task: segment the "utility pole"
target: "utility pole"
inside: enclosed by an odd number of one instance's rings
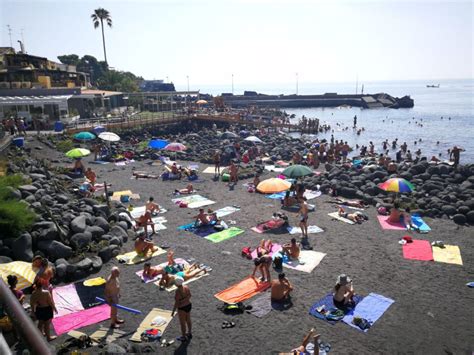
[[[356,96],[358,92],[358,73],[356,76],[356,94],[355,92]]]
[[[23,45],[25,55],[26,54],[27,54],[25,41],[24,40],[24,28],[21,28],[21,37]]]
[[[232,74],[232,80],[231,78],[232,88],[232,95],[234,95],[234,74]]]
[[[187,78],[187,91],[189,92],[190,89],[189,84],[189,76],[185,77]]]
[[[12,39],[12,35],[11,37],[12,33],[11,27],[8,23],[7,26],[10,42],[10,47],[13,48]]]
[[[298,95],[299,84],[298,77],[298,73],[296,73],[296,95]]]

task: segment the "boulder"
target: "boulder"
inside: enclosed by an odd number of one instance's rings
[[[117,225],[121,227],[121,228],[126,231],[132,226],[130,225],[126,222],[126,221],[120,220],[121,221],[117,222]]]
[[[87,226],[86,221],[86,216],[82,215],[80,215],[72,220],[70,224],[71,230],[76,233],[80,233],[84,232]]]
[[[76,249],[81,249],[89,245],[92,239],[92,234],[90,233],[76,233],[70,238],[70,242],[72,246]]]
[[[11,186],[7,186],[6,188],[8,191],[7,196],[12,199],[19,200],[22,198],[22,194],[20,190],[12,187]]]
[[[70,200],[70,198],[63,194],[58,194],[55,196],[55,200],[61,204],[67,204]]]
[[[461,214],[455,214],[453,217],[453,221],[458,224],[465,224],[467,221],[467,219],[465,215]]]
[[[107,216],[108,216],[110,212],[110,208],[105,204],[100,204],[102,205],[95,205],[93,206],[93,210],[95,214],[103,214]]]
[[[93,226],[87,226],[87,227],[85,231],[87,234],[87,232],[91,234],[93,239],[98,239],[106,232],[100,227],[95,225]]]
[[[93,256],[89,258],[92,262],[92,268],[94,272],[99,272],[103,265],[102,259],[98,256]]]
[[[110,228],[109,224],[105,218],[101,217],[95,217],[93,221],[93,225],[100,227],[103,231],[108,232]]]
[[[64,282],[67,274],[67,264],[60,264],[56,266],[55,273],[55,278],[56,278],[58,282]]]
[[[114,236],[109,240],[109,244],[112,245],[116,245],[121,246],[122,244],[122,238],[115,236]]]
[[[92,268],[92,261],[91,259],[86,257],[82,260],[76,263],[75,265],[77,269],[85,271],[90,270],[88,269]]]
[[[28,233],[23,233],[17,238],[12,242],[12,253],[15,260],[31,262],[33,257],[32,244],[32,236]]]
[[[474,224],[474,211],[471,211],[466,214],[466,218],[469,223]]]
[[[61,259],[57,259],[55,262],[55,266],[57,267],[58,265],[65,264],[65,265],[69,264],[67,260],[63,258],[59,258]]]
[[[22,185],[18,187],[18,188],[22,194],[23,197],[27,196],[25,195],[34,194],[38,189],[38,188],[32,185]]]
[[[343,187],[340,192],[341,196],[348,198],[352,198],[356,196],[356,194],[357,190],[353,188],[345,187]]]
[[[54,240],[46,240],[42,241],[39,241],[37,245],[39,250],[44,252],[46,254],[52,259],[63,258],[68,258],[72,256],[73,252],[71,248],[58,241]]]
[[[0,264],[8,263],[13,262],[13,259],[9,258],[11,257],[5,256],[0,254]]]
[[[54,240],[58,238],[59,234],[58,230],[55,224],[53,223],[50,227],[46,229],[42,229],[39,234],[38,239],[39,240]]]
[[[92,198],[82,198],[81,201],[85,202],[87,205],[92,206],[99,205],[99,202],[96,200]]]
[[[457,212],[455,207],[451,205],[443,205],[441,208],[442,211],[449,216],[456,214],[456,212]]]
[[[114,245],[110,245],[106,247],[105,247],[99,251],[98,255],[102,260],[104,264],[114,257],[118,255],[120,250],[118,246]]]
[[[124,229],[120,226],[116,224],[110,230],[108,234],[113,235],[111,236],[116,236],[120,237],[127,236],[127,234],[126,229]]]

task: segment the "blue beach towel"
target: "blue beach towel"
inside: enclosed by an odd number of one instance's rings
[[[282,193],[276,193],[269,195],[265,195],[266,198],[275,199],[280,199],[280,200],[284,198],[285,196],[285,192],[280,192]]]
[[[352,312],[347,314],[342,320],[345,323],[361,331],[367,332],[369,329],[362,330],[356,325],[352,323],[354,316],[359,317],[365,319],[372,325],[377,321],[394,302],[394,300],[388,298],[378,294],[371,293],[363,299],[355,308]]]
[[[214,228],[214,223],[210,225],[200,226],[196,227],[194,223],[189,223],[191,224],[184,225],[177,228],[179,230],[183,230],[191,232],[200,237],[205,237],[211,234],[216,233],[216,231]]]
[[[333,301],[333,293],[330,293],[312,305],[309,311],[309,313],[317,318],[324,320],[333,325],[337,323],[336,321],[331,320],[327,319],[325,315],[318,312],[317,309],[318,308],[322,306],[327,310],[329,310],[335,308]],[[356,304],[356,306],[363,300],[363,296],[359,295],[354,295],[354,300]]]
[[[431,229],[423,220],[418,214],[413,214],[412,217],[412,224],[416,226],[421,233],[426,233],[430,231],[431,231]]]

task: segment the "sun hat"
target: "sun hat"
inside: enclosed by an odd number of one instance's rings
[[[338,284],[342,286],[349,284],[351,281],[352,283],[352,279],[350,278],[345,274],[340,274],[337,279],[337,284]]]
[[[181,286],[183,284],[184,280],[184,279],[180,277],[176,277],[174,282],[176,286]]]

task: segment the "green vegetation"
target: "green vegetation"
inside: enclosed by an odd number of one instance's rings
[[[93,22],[94,27],[96,30],[99,26],[101,26],[103,43],[104,57],[105,62],[107,63],[106,48],[105,43],[104,26],[104,22],[105,20],[107,26],[111,28],[112,26],[112,19],[110,14],[109,11],[103,8],[99,8],[93,11],[95,12],[90,16]]]
[[[10,188],[15,188],[23,184],[28,183],[19,175],[9,175],[0,177],[0,229],[5,236],[16,236],[30,227],[36,219],[36,214],[29,209],[26,203],[12,199]]]
[[[74,148],[74,144],[72,140],[68,139],[60,141],[56,144],[56,148],[60,151],[65,153]]]

